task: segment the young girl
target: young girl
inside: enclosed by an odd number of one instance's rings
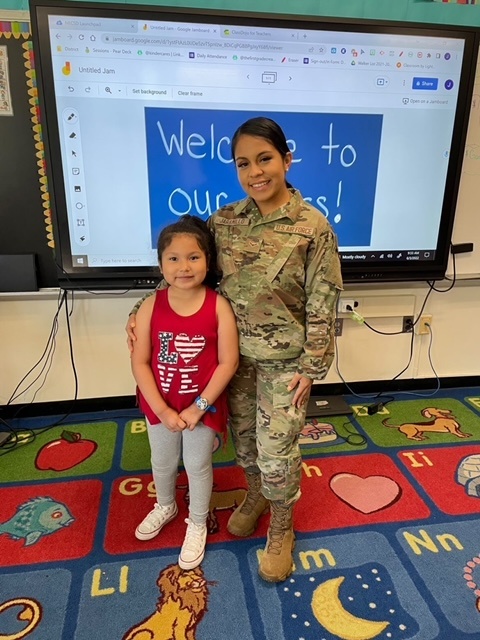
[[[137,342],[132,357],[132,371],[138,386],[140,406],[146,416],[157,501],[153,509],[136,528],[135,535],[139,540],[150,540],[178,514],[175,498],[175,485],[181,452],[189,484],[189,515],[185,539],[178,559],[181,569],[192,569],[200,564],[204,556],[207,531],[206,522],[212,488],[212,450],[216,432],[225,432],[227,413],[225,389],[238,365],[238,336],[233,312],[227,300],[207,286],[206,281],[215,284],[216,254],[214,240],[205,222],[193,216],[186,215],[164,229],[159,236],[157,251],[161,272],[168,286],[145,300],[138,311],[136,329]]]

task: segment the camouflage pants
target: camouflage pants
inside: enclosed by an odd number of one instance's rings
[[[236,452],[237,463],[243,468],[254,472],[260,470],[262,477],[262,491],[267,499],[284,502],[288,504],[293,503],[300,497],[301,457],[298,440],[305,423],[305,409],[298,409],[291,404],[295,392],[286,390],[297,369],[297,360],[258,361],[241,355],[239,367],[229,386],[230,424]]]

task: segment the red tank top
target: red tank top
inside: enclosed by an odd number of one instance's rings
[[[218,365],[218,326],[216,312],[217,293],[207,287],[203,305],[195,314],[186,317],[177,314],[171,307],[168,300],[168,288],[157,291],[151,318],[151,335],[152,351],[151,366],[159,390],[167,405],[179,412],[191,405],[198,395],[202,393]],[[214,404],[215,412],[207,411],[201,419],[204,424],[219,432],[226,432],[227,408],[226,394],[224,391]],[[140,408],[152,425],[160,421],[138,390]]]

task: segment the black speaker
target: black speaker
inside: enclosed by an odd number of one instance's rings
[[[0,254],[0,292],[17,292],[38,291],[37,277],[36,272],[36,259],[35,254]]]

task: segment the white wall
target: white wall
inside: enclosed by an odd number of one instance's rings
[[[124,330],[128,312],[139,295],[132,292],[123,296],[111,295],[76,294],[71,323],[76,370],[78,375],[80,399],[133,395],[134,391]],[[439,377],[478,376],[480,369],[480,280],[459,282],[448,294],[431,293],[425,312],[432,315],[433,342],[432,359]],[[57,292],[42,291],[37,294],[0,294],[0,405],[6,404],[16,385],[41,356],[45,348],[57,306]],[[347,381],[390,380],[408,363],[410,335],[381,336],[348,318],[344,322],[344,333],[338,340],[340,372]],[[361,299],[360,311],[366,315],[369,323],[382,331],[400,331],[402,315],[417,314],[427,291],[427,284],[348,287],[343,297]],[[65,314],[63,309],[60,315],[56,349],[52,366],[45,383],[36,395],[35,402],[70,400],[74,393],[74,380],[71,368]],[[417,379],[434,377],[428,359],[429,336],[415,336],[415,351],[412,364],[402,378]],[[41,383],[36,383],[32,389],[18,398],[15,403],[30,402]],[[340,382],[334,365],[325,382]]]

